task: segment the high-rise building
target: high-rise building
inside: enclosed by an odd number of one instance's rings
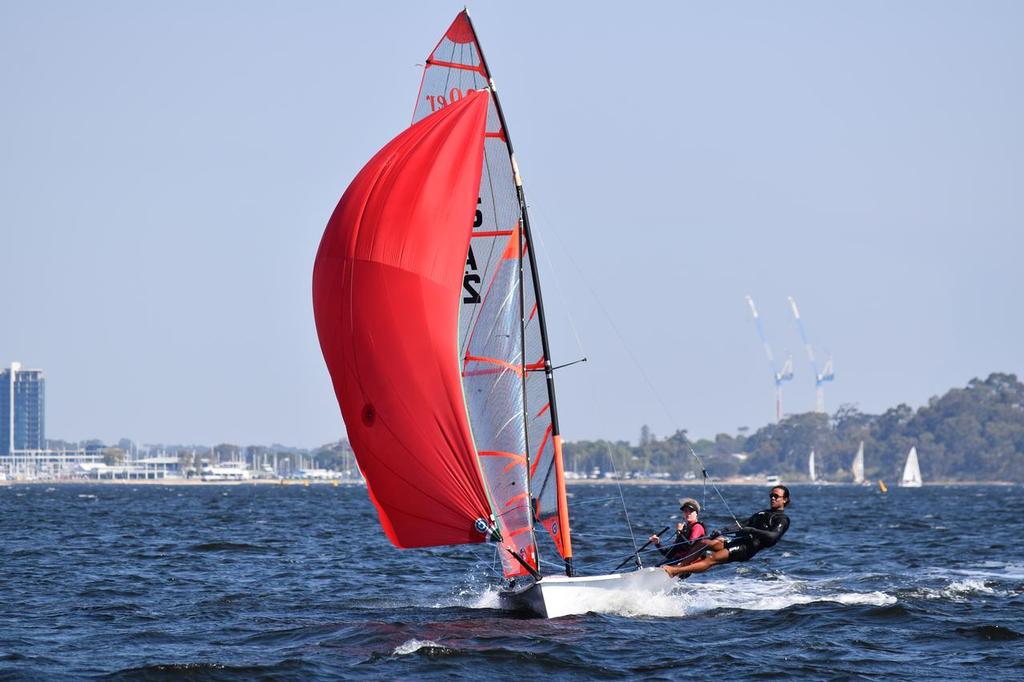
[[[0,370],[0,455],[8,455],[17,450],[43,450],[45,446],[45,380],[42,370],[32,369],[22,369],[20,363],[12,363],[10,367]]]

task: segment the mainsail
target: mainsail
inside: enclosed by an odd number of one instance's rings
[[[901,487],[922,487],[922,479],[918,459],[916,446],[911,448],[908,454],[903,471],[900,483]]]
[[[853,482],[859,484],[864,483],[864,442],[861,440],[859,447],[852,464]]]
[[[481,172],[488,97],[479,91],[409,128],[387,145],[361,170],[342,197],[327,226],[316,257],[313,275],[313,305],[319,339],[354,451],[387,537],[398,547],[414,547],[486,541],[491,512],[466,411],[459,352],[457,301],[463,288],[463,272]]]
[[[469,419],[498,528],[507,544],[531,565],[537,566],[534,521],[544,526],[572,574],[572,555],[554,389],[537,268],[523,190],[497,93],[467,11],[460,12],[428,57],[413,115],[414,123],[465,98],[467,92],[487,88],[489,97],[484,157],[469,248],[466,255],[459,321],[459,342],[465,394]],[[501,553],[506,577],[524,573],[519,562]]]

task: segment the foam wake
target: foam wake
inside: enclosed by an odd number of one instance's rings
[[[809,581],[784,578],[765,580],[737,578],[723,581],[693,580],[674,584],[669,591],[658,589],[609,590],[587,596],[584,606],[588,612],[633,617],[675,618],[689,616],[720,609],[763,611],[781,610],[795,605],[830,602],[845,606],[865,605],[870,606],[884,606],[896,603],[896,597],[880,591],[860,592],[838,589],[833,581]],[[499,608],[497,589],[486,589],[473,595],[466,594],[460,605],[469,608]]]

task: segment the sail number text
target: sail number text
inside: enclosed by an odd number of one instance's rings
[[[461,89],[456,87],[451,89],[447,96],[443,95],[425,95],[426,99],[430,105],[432,112],[436,111],[461,99],[465,93]]]
[[[466,267],[463,284],[464,294],[462,301],[465,304],[477,304],[481,302],[481,297],[479,291],[479,286],[481,282],[480,275],[476,273],[478,269],[475,257],[471,245],[467,255]],[[477,209],[475,213],[473,225],[474,228],[480,227],[483,223],[483,215],[479,207],[482,201],[478,196],[477,203]]]

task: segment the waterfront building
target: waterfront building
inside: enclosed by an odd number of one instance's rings
[[[0,371],[0,455],[5,456],[11,455],[18,451],[41,450],[45,449],[45,380],[42,370],[34,369],[24,369],[15,361],[11,366]]]

